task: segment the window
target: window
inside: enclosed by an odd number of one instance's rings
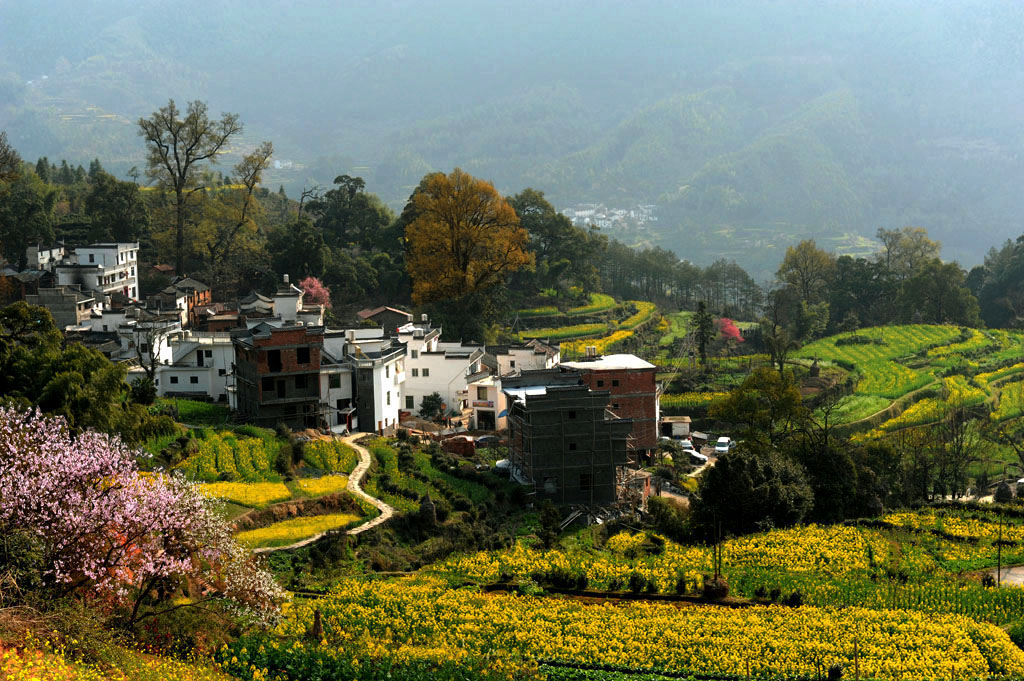
[[[411,375],[414,377],[418,377],[419,373],[419,370],[416,368],[412,368],[411,371]]]
[[[389,378],[390,376],[390,367],[386,365],[385,368],[385,374],[386,378]]]
[[[591,491],[593,484],[593,475],[590,473],[582,473],[579,477],[579,486],[581,491]]]
[[[419,354],[420,353],[416,350],[412,350],[411,353],[411,358],[413,359],[417,359]]]
[[[423,368],[422,372],[422,376],[425,377],[429,377],[429,368]]]
[[[415,409],[414,397],[410,395],[405,397],[405,405],[406,409],[411,410]]]
[[[143,353],[148,353],[149,351],[149,344],[144,342],[140,344],[140,351]]]
[[[612,382],[612,387],[618,387],[620,384],[619,379],[613,379]]]
[[[613,403],[612,405],[612,409],[614,410],[618,410],[620,407],[619,403]]]
[[[204,354],[206,358],[212,358],[213,352],[212,354],[212,350],[204,350]]]
[[[102,326],[104,332],[108,331],[108,326],[107,324],[103,324],[103,328]]]
[[[218,369],[218,376],[225,376],[226,374],[226,370],[224,369]]]
[[[577,417],[577,413],[575,410],[571,410],[567,412],[567,418],[571,420],[575,420]]]
[[[295,378],[295,385],[296,389],[306,389],[308,384],[306,375],[296,375]]]
[[[516,361],[514,360],[510,360],[510,368],[516,368]]]
[[[336,374],[331,374],[328,380],[330,390],[331,389],[336,389],[340,388],[341,381],[340,380],[340,376]]]
[[[598,380],[596,381],[596,385],[599,389],[600,388],[604,387],[604,381],[602,380]]]
[[[268,350],[267,354],[269,371],[274,372],[279,372],[282,370],[281,353],[279,349]]]
[[[173,384],[177,384],[178,382],[178,376],[172,376],[174,375],[170,376],[170,383]]]
[[[190,384],[198,384],[199,380],[198,376],[190,376],[189,378]]]
[[[262,389],[265,391],[272,391],[274,388],[274,382],[272,378],[268,378],[264,377],[261,382]]]
[[[569,451],[576,451],[578,445],[574,442],[570,442],[569,444],[568,442],[568,447]]]
[[[301,347],[297,349],[297,362],[301,364],[307,364],[311,362],[310,355],[310,349],[307,347]]]
[[[89,256],[89,261],[90,263],[94,263],[95,262],[95,258],[94,254],[90,253]]]
[[[387,405],[391,405],[391,394],[389,390],[386,394],[386,403]]]
[[[488,398],[488,391],[486,387],[479,386],[477,389],[477,399],[485,402]]]

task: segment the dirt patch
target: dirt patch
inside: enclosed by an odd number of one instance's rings
[[[342,511],[352,512],[357,515],[361,515],[361,508],[347,493],[334,493],[314,499],[307,499],[291,500],[273,505],[264,509],[254,509],[235,519],[232,524],[233,531],[237,532],[265,527],[291,518],[322,515]]]

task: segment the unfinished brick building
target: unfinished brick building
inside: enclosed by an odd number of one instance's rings
[[[561,362],[562,369],[581,373],[583,383],[595,391],[605,391],[609,393],[608,409],[617,416],[631,420],[634,445],[639,452],[648,453],[656,449],[658,444],[659,398],[656,376],[656,366],[631,354],[617,354],[604,356],[592,355],[576,361]]]
[[[550,369],[524,372],[519,376],[503,378],[502,388],[508,399],[508,418],[510,459],[513,477],[530,488],[537,499],[548,499],[561,504],[607,505],[617,500],[617,469],[631,463],[631,420],[617,417],[605,408],[611,396],[607,390],[593,390],[587,386],[579,373]]]
[[[324,327],[294,325],[281,327],[259,324],[250,330],[234,333],[232,339],[235,350],[235,388],[237,392],[237,411],[246,419],[260,426],[272,427],[281,422],[295,429],[314,428],[320,424],[320,374]]]

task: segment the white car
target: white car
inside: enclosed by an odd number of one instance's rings
[[[726,454],[735,444],[728,436],[718,437],[715,446],[714,451],[716,455]]]
[[[683,438],[676,441],[684,450],[689,449],[694,449],[692,441],[690,438]]]

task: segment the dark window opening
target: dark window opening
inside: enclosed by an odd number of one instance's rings
[[[596,385],[599,388],[604,387],[604,381],[602,380],[597,380]]]
[[[274,388],[274,383],[273,379],[264,377],[266,378],[262,378],[261,384],[263,391],[272,391]]]
[[[620,384],[618,379],[613,379],[612,382],[612,387],[618,387],[619,385]]]
[[[579,475],[579,485],[581,491],[590,491],[593,486],[593,475],[590,473],[584,473]]]
[[[277,397],[281,399],[285,398],[287,395],[286,384],[286,380],[277,380]]]
[[[307,375],[296,375],[295,378],[295,385],[296,389],[303,389],[307,388]]]
[[[329,376],[329,389],[336,389],[340,388],[341,382],[340,375],[334,374]]]
[[[198,384],[199,382],[198,376],[189,376],[190,384]]]
[[[405,401],[405,405],[407,410],[413,410],[415,407],[414,401],[414,397],[410,395],[411,396],[406,396]]]
[[[577,445],[575,442],[572,442],[568,443],[568,448],[570,451],[574,451],[577,449]]]
[[[269,371],[274,372],[280,372],[282,369],[281,352],[278,348],[273,350],[269,350],[267,354]]]
[[[176,376],[171,376],[170,379],[170,383],[173,384],[177,384],[178,382],[178,377]]]
[[[307,347],[301,347],[297,349],[297,362],[300,364],[306,364],[310,363],[310,349]]]
[[[567,418],[571,420],[575,420],[577,417],[577,412],[573,410],[567,413]]]

